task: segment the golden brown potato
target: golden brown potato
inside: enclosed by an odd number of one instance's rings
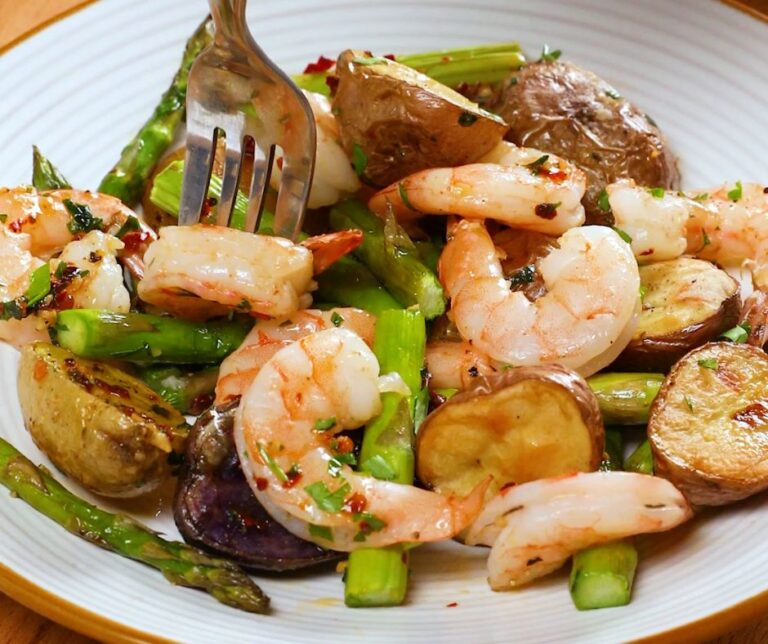
[[[490,474],[494,477],[488,492],[489,498],[505,485],[579,471],[593,471],[600,465],[604,447],[604,431],[597,400],[587,384],[578,374],[558,365],[512,368],[498,375],[479,378],[471,388],[454,396],[430,414],[419,431],[416,453],[418,478],[428,486],[444,494],[465,495]]]
[[[676,364],[665,381],[651,408],[647,434],[653,451],[656,473],[667,478],[680,489],[694,505],[720,505],[743,499],[768,487],[768,354],[751,345],[720,342],[707,344],[692,351]]]
[[[640,185],[651,187],[678,188],[679,175],[674,158],[659,129],[648,116],[628,101],[618,95],[612,87],[594,74],[569,63],[556,61],[526,64],[502,94],[497,104],[488,107],[501,115],[511,126],[506,138],[517,144],[555,154],[576,163],[587,174],[588,186],[583,202],[587,213],[587,223],[613,225],[613,216],[599,207],[599,195],[606,185],[621,178],[632,178]]]
[[[740,298],[738,283],[722,270],[703,260],[683,257],[640,267],[641,284],[644,289],[642,310],[632,340],[612,366],[615,370],[666,371],[688,351],[713,339],[736,324],[739,318]]]
[[[338,82],[332,106],[340,127],[342,143],[352,161],[365,166],[362,176],[366,182],[378,186],[386,186],[410,174],[426,168],[461,165],[473,162],[500,142],[508,128],[501,118],[486,111],[451,89],[408,67],[384,58],[376,58],[359,51],[348,50],[339,55],[336,68]]]
[[[186,426],[184,417],[140,381],[110,365],[77,358],[67,350],[43,342],[22,349],[18,385],[20,402],[26,426],[35,442],[60,470],[93,492],[104,496],[123,497],[137,496],[156,489],[169,475],[168,456]]]

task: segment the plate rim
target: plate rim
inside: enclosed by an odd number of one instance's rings
[[[99,640],[127,644],[145,643],[170,644],[174,641],[132,627],[77,604],[34,583],[5,564],[0,563],[0,591],[15,601],[45,618],[79,633]],[[673,644],[706,640],[718,637],[768,613],[768,586],[764,590],[746,599],[698,619],[649,636],[631,641],[635,644]],[[0,56],[53,25],[95,4],[98,0],[81,0],[83,1],[41,22],[18,35],[0,48]],[[731,9],[741,12],[756,20],[768,23],[768,15],[753,7],[743,0],[716,0]]]

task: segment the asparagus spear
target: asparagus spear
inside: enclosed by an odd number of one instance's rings
[[[176,132],[184,117],[188,75],[193,62],[200,52],[212,42],[213,26],[209,16],[201,23],[188,41],[184,51],[180,67],[176,73],[170,86],[162,96],[152,115],[135,136],[122,151],[120,158],[116,165],[101,181],[97,191],[119,197],[127,206],[134,206],[140,199],[148,179],[157,163],[173,141]]]
[[[36,145],[33,145],[33,166],[32,183],[33,187],[40,191],[62,189],[68,189],[72,187],[68,181],[54,165],[44,156]]]
[[[639,473],[652,475],[654,472],[654,467],[652,451],[648,440],[644,440],[626,460],[623,466],[626,470]]]
[[[91,309],[74,309],[59,312],[55,328],[58,343],[79,356],[95,359],[115,358],[141,364],[209,364],[218,363],[241,344],[252,325],[250,321],[228,320],[197,323],[165,317],[136,313],[123,314]]]
[[[398,302],[390,295],[368,269],[353,257],[346,256],[338,260],[322,273],[316,277],[318,288],[313,295],[316,299],[335,302],[340,305],[357,307],[370,312],[378,316],[385,310],[402,308]]]
[[[400,55],[396,57],[397,62],[413,68],[448,86],[455,87],[463,83],[496,83],[502,81],[514,70],[519,69],[526,61],[517,43],[502,43],[502,44],[444,50],[418,54]],[[306,73],[293,76],[293,80],[300,88],[330,96],[330,87],[325,80],[333,71]]]
[[[202,589],[224,604],[249,612],[267,613],[270,599],[250,578],[231,562],[211,557],[183,543],[167,541],[128,517],[102,510],[82,500],[64,488],[42,467],[38,468],[6,441],[0,438],[0,483],[5,486],[16,496],[72,533],[106,549],[156,568],[173,584]]]
[[[573,558],[569,587],[572,599],[577,609],[584,610],[625,605],[629,603],[638,559],[638,553],[631,540],[619,540],[591,547],[576,554]],[[623,442],[621,432],[606,428],[605,454],[600,469],[606,471],[621,471]]]
[[[137,376],[168,403],[183,413],[199,414],[210,405],[218,377],[218,367],[209,367],[195,371],[185,370],[175,366],[158,365],[144,368],[139,371]]]
[[[651,405],[659,390],[664,379],[664,374],[642,373],[606,373],[590,377],[587,381],[597,398],[605,424],[627,425],[642,424],[647,422]]]
[[[405,397],[397,393],[387,393],[382,396],[383,413],[366,426],[360,456],[360,469],[376,477],[405,484],[412,484],[414,475],[413,437],[414,433],[414,413],[421,388],[421,370],[424,363],[426,336],[424,319],[420,312],[410,310],[387,310],[378,318],[374,348],[382,373],[398,372],[414,395]],[[405,545],[400,544],[380,549],[360,549],[351,553],[345,575],[345,604],[351,607],[392,606],[401,604],[406,594],[408,574],[408,551]]]
[[[359,201],[349,200],[334,207],[330,214],[330,223],[333,230],[360,229],[365,233],[363,243],[353,252],[384,285],[402,306],[418,305],[425,318],[429,320],[444,313],[446,301],[442,288],[435,274],[423,262],[410,238],[390,215],[384,221],[372,213]]]

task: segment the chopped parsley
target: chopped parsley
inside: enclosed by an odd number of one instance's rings
[[[328,473],[335,478],[339,477],[343,469],[343,465],[355,466],[356,462],[356,456],[352,453],[347,453],[343,454],[338,454],[330,459],[328,463]]]
[[[530,264],[521,268],[510,275],[510,285],[514,287],[534,282],[536,271],[534,264]]]
[[[700,193],[691,198],[697,202],[701,202],[704,201],[709,198],[709,194],[707,193]]]
[[[0,223],[4,223],[7,221],[8,217],[8,215],[4,213],[0,213]]]
[[[477,115],[463,110],[458,119],[458,124],[463,127],[467,127],[473,125],[478,119]]]
[[[730,200],[734,202],[738,202],[742,198],[743,194],[743,187],[741,181],[737,181],[734,189],[728,191],[727,196]]]
[[[64,199],[63,203],[70,214],[71,219],[67,226],[69,231],[73,234],[82,233],[86,233],[93,230],[103,231],[104,225],[102,220],[94,216],[89,207],[85,204],[76,203],[69,199]]]
[[[337,421],[336,417],[330,417],[323,419],[319,419],[315,422],[314,427],[314,431],[321,432],[327,431],[331,429],[335,426]]]
[[[376,478],[382,480],[391,481],[396,478],[396,472],[385,458],[380,454],[376,454],[361,464],[361,469],[369,473]]]
[[[706,246],[711,244],[711,240],[705,230],[703,232],[702,230],[703,238],[703,243],[702,248],[706,247]]]
[[[363,149],[359,144],[355,143],[352,149],[352,164],[355,171],[358,176],[362,176],[364,173],[367,166],[368,159]]]
[[[664,188],[660,187],[655,187],[653,188],[647,188],[647,190],[654,198],[661,199],[665,196],[665,192]]]
[[[618,227],[613,227],[613,230],[620,236],[622,240],[629,244],[633,243],[632,242],[632,237],[627,233],[621,229],[617,228]]]
[[[745,343],[747,340],[751,331],[751,325],[747,322],[743,322],[722,333],[720,337],[727,339],[735,343]]]
[[[24,296],[26,301],[27,306],[31,307],[38,303],[50,293],[51,289],[50,265],[46,263],[39,267],[32,273],[29,286]]]
[[[611,86],[608,86],[604,91],[605,94],[609,97],[613,99],[617,100],[621,98],[621,94]]]
[[[375,515],[367,512],[360,512],[353,515],[354,521],[358,522],[359,532],[354,536],[353,540],[357,542],[364,542],[369,534],[382,530],[387,526],[387,523]]]
[[[269,454],[263,445],[259,444],[258,451],[260,457],[264,464],[266,464],[275,477],[283,483],[287,482],[289,479],[287,475],[277,463]]]
[[[646,286],[641,284],[639,288],[639,295],[641,299],[642,300],[646,295],[648,290]]]
[[[543,47],[540,59],[542,61],[552,62],[558,60],[562,54],[562,50],[551,50],[548,44],[545,44]]]
[[[538,175],[546,162],[550,159],[548,154],[544,154],[532,162],[524,165],[524,167],[528,168],[531,173],[535,175]]]
[[[340,487],[331,493],[324,481],[318,481],[304,488],[305,492],[309,495],[318,507],[322,510],[329,513],[337,513],[342,510],[346,496],[351,490],[349,483],[344,481]]]
[[[314,524],[309,524],[309,534],[315,537],[324,539],[330,542],[334,542],[333,534],[331,528]]]
[[[344,319],[338,312],[334,311],[331,316],[331,320],[332,324],[336,327],[340,327],[344,322]]]
[[[700,367],[712,370],[716,370],[718,367],[718,361],[713,358],[708,358],[704,359],[701,359],[696,362]]]
[[[242,299],[240,303],[238,303],[237,308],[240,310],[246,311],[250,311],[252,307],[250,301],[246,299]]]
[[[692,411],[694,410],[693,402],[691,400],[688,396],[684,396],[684,401],[691,412]]]
[[[607,212],[611,212],[611,207],[609,202],[609,198],[606,190],[604,188],[600,193],[598,199],[598,206],[602,211]]]
[[[129,216],[124,223],[120,228],[115,235],[118,239],[122,239],[126,234],[140,230],[140,223],[137,217]]]
[[[416,209],[414,208],[409,200],[406,189],[402,181],[398,185],[398,193],[401,200],[405,206],[411,210],[415,211]]]

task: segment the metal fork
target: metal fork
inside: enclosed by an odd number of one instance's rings
[[[256,44],[246,24],[245,13],[246,0],[209,0],[216,31],[213,43],[198,56],[190,71],[187,92],[187,148],[179,218],[180,226],[199,222],[208,190],[217,138],[224,134],[226,146],[221,195],[217,209],[217,224],[228,226],[234,205],[241,171],[244,143],[249,138],[254,141],[254,160],[245,230],[255,232],[262,211],[276,144],[282,148],[283,157],[273,230],[275,235],[295,240],[301,228],[314,169],[316,141],[316,127],[311,108],[305,96]]]

